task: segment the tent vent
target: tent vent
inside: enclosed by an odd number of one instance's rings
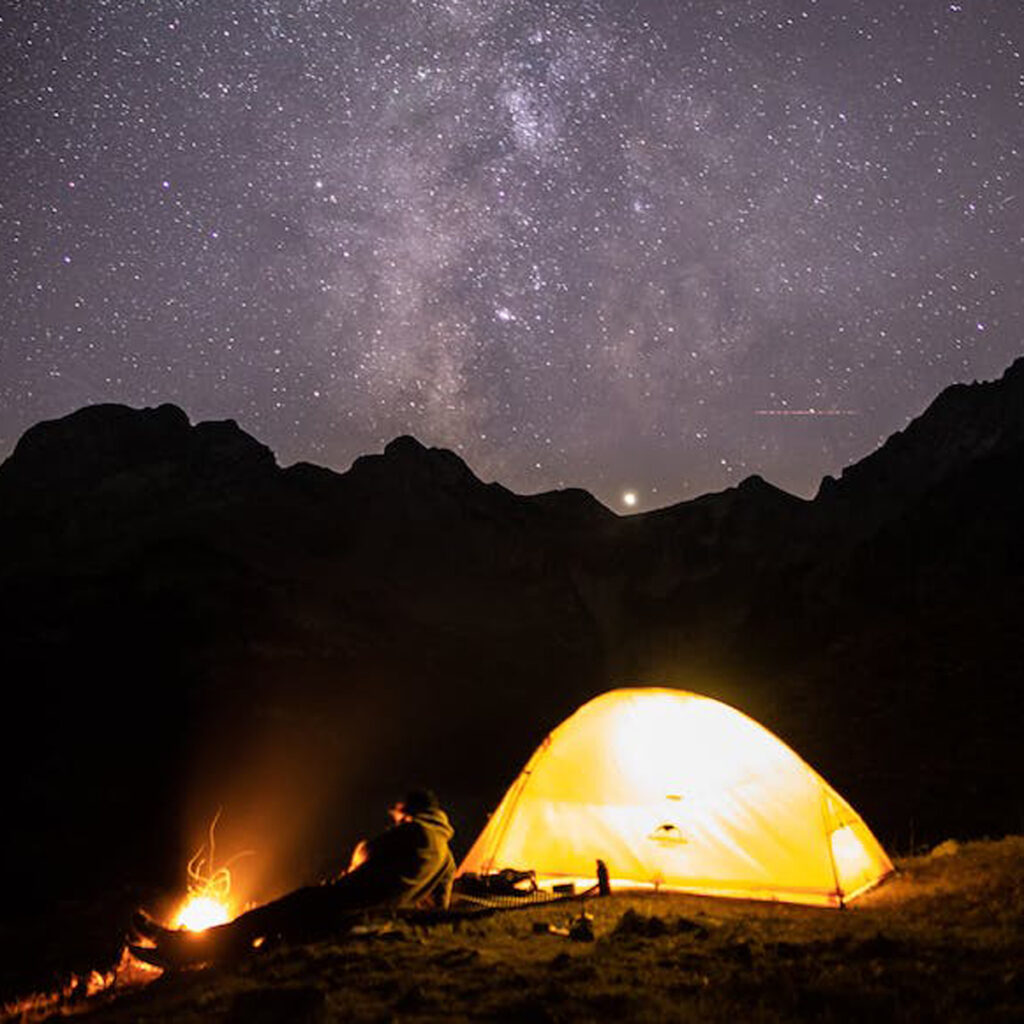
[[[679,827],[670,823],[666,823],[657,827],[647,838],[653,841],[665,845],[682,845],[688,842]]]

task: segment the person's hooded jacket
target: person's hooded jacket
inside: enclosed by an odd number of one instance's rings
[[[368,841],[365,848],[366,860],[357,871],[379,881],[397,905],[410,906],[431,897],[440,906],[447,906],[456,865],[448,845],[454,831],[444,810],[435,805],[415,808],[409,818]]]

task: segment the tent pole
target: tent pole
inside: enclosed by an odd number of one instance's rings
[[[508,804],[504,819],[495,838],[492,849],[482,863],[488,872],[495,870],[493,862],[497,852],[511,823],[515,809],[529,780],[535,765],[547,752],[551,744],[551,734],[549,733],[524,767],[516,781],[518,785],[516,792]]]
[[[839,902],[838,905],[839,909],[845,909],[845,902],[836,864],[832,843],[832,823],[828,814],[826,790],[824,786],[820,786],[821,809],[829,860],[832,871],[835,887],[835,892]]]

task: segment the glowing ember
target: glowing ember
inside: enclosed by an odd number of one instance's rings
[[[172,927],[197,931],[228,922],[231,918],[229,907],[215,897],[196,895],[187,897],[175,916]]]
[[[240,857],[252,852],[247,850],[237,854],[221,867],[215,869],[215,829],[221,813],[219,809],[210,826],[208,840],[194,855],[187,866],[188,894],[174,914],[171,927],[199,931],[230,921],[234,913],[231,897],[231,877],[229,865]]]

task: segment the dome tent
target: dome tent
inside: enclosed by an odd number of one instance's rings
[[[635,688],[610,691],[585,704],[543,740],[460,865],[459,872],[485,874],[508,867],[535,870],[540,885],[568,882],[590,884],[596,876],[596,859],[606,862],[612,889],[646,887],[702,894],[785,901],[823,906],[842,906],[893,871],[889,858],[853,808],[783,742],[738,710],[708,697],[674,689]]]

